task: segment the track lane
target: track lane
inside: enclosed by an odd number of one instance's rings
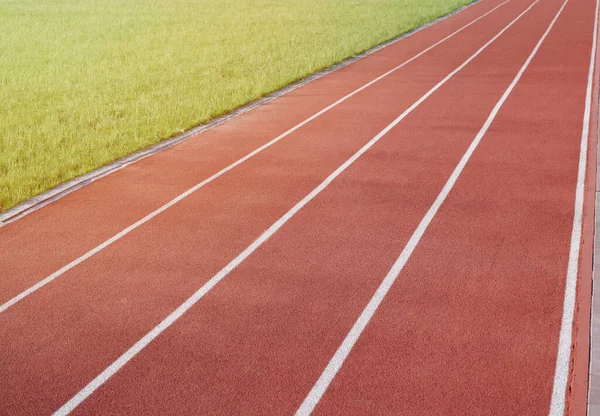
[[[583,119],[596,0],[571,0],[552,33],[504,108],[405,268],[358,342],[314,413],[328,414],[333,411],[356,414],[366,411],[437,414],[451,414],[460,409],[460,414],[564,414],[565,385],[555,384],[557,391],[550,408],[572,228]]]
[[[3,272],[0,281],[0,304],[5,302],[70,262],[184,191],[285,131],[341,97],[349,93],[419,52],[500,4],[500,1],[483,1],[464,10],[460,13],[408,37],[371,55],[367,64],[361,60],[287,94],[268,104],[255,109],[203,134],[201,138],[186,142],[139,162],[83,188],[23,218],[0,229],[0,268]]]
[[[223,234],[222,227],[210,228],[210,224],[220,217],[216,215],[198,218],[197,212],[211,212],[211,205],[223,198],[222,191],[237,192],[244,187],[243,177],[236,177],[214,190],[200,206],[202,198],[192,201],[185,211],[178,208],[173,216],[151,230],[151,234],[141,236],[135,245],[130,241],[115,248],[110,256],[84,265],[80,271],[86,280],[72,280],[73,286],[65,290],[64,283],[39,294],[36,301],[27,301],[3,314],[3,326],[11,336],[10,369],[21,375],[23,384],[9,389],[5,405],[16,405],[25,397],[36,397],[32,408],[46,409],[71,390],[76,383],[86,382],[102,365],[131,344],[133,340],[175,303],[189,294],[192,286],[197,287],[198,281],[189,281],[189,276],[205,272],[210,267],[216,267],[221,258],[213,259],[208,249],[206,257],[197,258],[198,249],[194,244],[214,244],[214,241],[205,241],[195,233],[206,230],[222,239],[214,251],[234,249],[228,245],[240,243]],[[278,156],[274,167],[294,168],[290,161],[298,158],[298,151],[306,151],[308,137],[302,137],[302,141],[284,152],[280,149],[269,157]],[[146,253],[148,257],[138,259],[140,246],[153,248],[153,244],[170,256],[164,263],[157,263],[153,252]],[[264,160],[255,167],[254,179],[265,180],[265,165]],[[177,238],[182,253],[164,250],[172,247],[168,238]],[[274,190],[268,183],[257,191],[269,196]],[[273,201],[261,199],[257,209],[263,210],[265,205],[274,205]],[[433,75],[418,68],[426,84]],[[232,217],[218,207],[215,212],[226,218]],[[328,148],[317,147],[311,151],[319,154]],[[304,155],[314,165],[313,153]],[[315,166],[304,166],[303,171],[314,171]],[[250,203],[256,204],[257,199],[246,195]],[[469,34],[470,44],[476,37],[476,32]],[[154,270],[155,274],[147,275],[144,268]],[[162,276],[169,276],[171,282],[164,282]],[[42,313],[46,316],[43,322],[37,318]],[[361,137],[349,136],[346,140],[356,140]],[[206,222],[186,222],[182,224],[183,219]],[[161,234],[161,230],[169,230],[169,234]],[[433,67],[436,72],[445,68]],[[239,224],[248,221],[244,216]],[[485,36],[491,27],[487,24]],[[392,105],[404,105],[401,101]],[[23,362],[27,362],[27,368],[23,368]],[[243,215],[254,216],[252,212]]]
[[[334,186],[323,193],[323,198],[336,190],[340,192],[301,212],[292,229],[285,228],[236,271],[202,302],[174,328],[171,339],[160,338],[142,355],[114,379],[82,405],[82,413],[107,409],[114,412],[174,413],[199,411],[250,412],[286,411],[302,399],[300,376],[308,388],[312,383],[311,377],[319,370],[313,360],[326,361],[329,357],[320,348],[324,336],[334,346],[336,337],[343,337],[342,322],[351,325],[350,309],[360,310],[383,275],[372,270],[376,266],[383,272],[397,254],[398,236],[403,233],[406,239],[414,227],[398,224],[397,211],[411,213],[401,221],[418,222],[449,173],[522,62],[507,61],[506,57],[522,54],[524,60],[538,39],[531,32],[541,34],[558,9],[548,7],[530,18],[502,42],[503,47],[490,51],[462,77],[462,82],[452,82],[424,105],[429,111],[418,109],[397,130],[397,134],[424,139],[411,141],[399,141],[397,136],[389,138],[385,147],[371,153],[371,159],[351,169],[355,178],[344,187]],[[447,130],[445,123],[474,106],[483,105],[481,97],[487,97],[488,107],[475,110],[474,120]],[[436,109],[449,116],[430,128],[424,127]],[[431,169],[432,159],[444,174],[421,178],[424,165]],[[492,83],[489,75],[481,75],[484,63],[498,69]],[[464,94],[464,87],[478,80],[478,94]],[[467,101],[452,107],[441,104],[457,96]],[[391,197],[389,183],[401,182],[399,194]],[[394,227],[382,238],[380,229]],[[381,211],[384,203],[386,216],[372,215]],[[339,219],[340,208],[350,218]],[[514,45],[518,38],[523,45],[515,51]],[[308,317],[306,311],[316,310],[316,316]],[[451,132],[450,137],[441,135],[439,131]],[[383,186],[373,189],[373,184],[383,182]],[[363,287],[368,279],[373,288]],[[190,366],[190,362],[199,362],[203,365]],[[427,144],[429,152],[424,152],[423,143]],[[283,281],[282,275],[294,277]]]

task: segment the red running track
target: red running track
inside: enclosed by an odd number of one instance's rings
[[[544,414],[563,414],[568,408],[574,290],[579,276],[582,204],[587,154],[595,151],[596,118],[591,114],[591,64],[597,21],[596,0],[483,0],[448,18],[183,143],[120,170],[0,228],[0,375],[0,414],[247,414]],[[262,149],[232,168],[227,167],[257,149]],[[341,99],[337,105],[311,117]]]

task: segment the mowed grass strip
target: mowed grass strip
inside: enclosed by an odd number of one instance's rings
[[[361,52],[466,4],[469,0],[89,0],[0,0],[0,212],[60,183],[205,122],[317,71]]]

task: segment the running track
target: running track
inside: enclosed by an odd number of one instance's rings
[[[178,145],[130,165],[0,228],[0,414],[294,414],[419,414],[534,415],[576,413],[578,373],[573,371],[572,359],[586,370],[585,353],[578,357],[577,328],[586,326],[586,296],[576,284],[585,280],[587,244],[582,239],[590,230],[585,183],[593,183],[597,129],[597,84],[594,70],[598,7],[597,0],[485,0]]]

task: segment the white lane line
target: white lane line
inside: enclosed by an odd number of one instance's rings
[[[489,128],[500,109],[518,82],[535,55],[569,0],[566,0],[511,83],[495,106],[482,127],[461,159],[439,194],[419,224],[406,245],[382,282],[333,356],[317,381],[295,414],[299,416],[310,415],[320,400],[345,361],[355,344],[407,262],[438,210],[445,200],[470,158]]]
[[[579,258],[582,230],[582,221],[588,145],[595,61],[597,44],[599,9],[600,1],[596,0],[596,6],[594,27],[588,76],[581,138],[579,164],[577,180],[572,234],[566,279],[562,318],[551,401],[549,415],[554,416],[563,416],[565,411],[566,393],[569,375],[572,339],[572,330],[576,297]]]
[[[54,415],[67,415],[118,371],[179,318],[259,247],[266,241],[302,208],[321,192],[336,178],[402,120],[451,78],[473,60],[534,6],[540,0],[536,0],[524,11],[520,14],[470,57],[426,93],[379,133],[341,165],[320,184],[273,224],[250,245],[215,275],[189,298],[142,338],[138,341],[72,398],[54,413]]]
[[[29,295],[33,293],[99,252],[158,215],[209,183],[271,146],[308,123],[322,115],[346,100],[403,67],[452,37],[488,15],[511,0],[506,0],[495,7],[424,50],[416,55],[350,93],[301,122],[269,142],[265,144],[191,188],[120,232],[66,265],[34,285],[15,296],[0,306],[0,314]]]

